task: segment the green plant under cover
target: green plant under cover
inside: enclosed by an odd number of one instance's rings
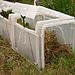
[[[13,13],[12,10],[9,10],[5,11],[3,9],[1,13],[0,11],[0,15],[1,15],[6,18],[8,19],[9,15],[9,14]]]
[[[34,30],[29,24],[28,22],[25,22],[24,18],[26,17],[24,17],[22,18],[17,19],[17,23],[18,23],[24,27]]]

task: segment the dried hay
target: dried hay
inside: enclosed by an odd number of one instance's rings
[[[56,36],[56,35],[55,31],[50,31],[52,32],[47,31],[46,30],[44,39],[45,41],[44,45],[45,53],[45,63],[48,64],[46,63],[51,63],[51,59],[52,61],[54,57],[55,58],[59,56],[59,57],[63,55],[67,57],[70,57],[72,54],[72,49],[71,45],[67,44],[61,44],[58,40]]]

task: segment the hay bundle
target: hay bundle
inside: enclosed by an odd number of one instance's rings
[[[56,36],[56,35],[55,31],[50,31],[52,32],[46,31],[45,34],[45,38],[44,36],[45,41],[44,46],[45,44],[44,50],[45,48],[45,62],[46,64],[51,62],[52,59],[58,57],[60,54],[60,56],[63,55],[67,57],[70,57],[72,53],[72,49],[70,45],[68,44],[61,44],[58,40]]]

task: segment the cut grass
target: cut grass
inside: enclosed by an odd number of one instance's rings
[[[52,62],[50,66],[50,64],[46,66],[48,67],[46,69],[45,67],[44,74],[45,75],[75,75],[75,58],[73,56],[72,60],[70,57],[69,59],[65,57],[60,57],[57,62],[57,63]],[[55,59],[54,61],[56,61]]]
[[[61,54],[61,57],[53,59],[51,62],[51,64],[47,64],[45,68],[46,69],[41,70],[43,71],[37,70],[35,65],[33,65],[26,60],[27,59],[23,57],[19,55],[19,54],[12,50],[10,46],[6,40],[5,42],[1,36],[0,38],[0,75],[75,75],[75,56],[69,57],[71,58],[63,57]]]
[[[1,37],[0,42],[0,75],[37,75],[41,73],[39,72],[38,71],[34,66],[35,65],[30,64],[27,60],[11,49],[11,47],[7,45],[8,43],[4,41],[3,40]]]

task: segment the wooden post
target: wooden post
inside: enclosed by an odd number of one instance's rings
[[[38,6],[40,2],[39,0],[34,0],[34,5],[37,5]]]

